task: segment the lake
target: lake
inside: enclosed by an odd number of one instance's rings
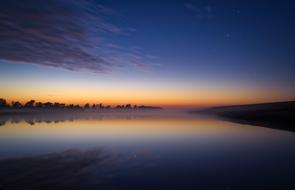
[[[176,111],[144,111],[140,112],[112,113],[40,114],[26,114],[18,116],[1,116],[0,137],[0,189],[49,189],[148,189],[234,189],[295,189],[295,132],[285,131],[229,122],[212,116],[199,115]]]

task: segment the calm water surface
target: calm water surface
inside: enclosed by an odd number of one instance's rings
[[[24,184],[29,189],[96,189],[254,189],[295,189],[295,133],[291,132],[233,123],[221,120],[217,118],[170,111],[158,113],[149,112],[131,113],[92,113],[86,114],[26,115],[2,118],[0,130],[0,187],[4,189],[22,189]]]

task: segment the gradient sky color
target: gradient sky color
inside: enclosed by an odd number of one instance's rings
[[[111,104],[145,104],[169,107],[188,107],[295,100],[295,39],[294,12],[295,4],[290,1],[142,1],[109,1],[79,0],[75,1],[59,0],[50,0],[43,2],[36,0],[10,0],[0,2],[0,95],[10,101],[19,100],[23,102],[33,99],[40,101],[56,101],[83,104],[87,102]]]

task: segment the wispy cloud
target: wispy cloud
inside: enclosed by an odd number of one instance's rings
[[[129,32],[136,32],[135,28],[120,26],[114,24],[117,18],[116,12],[106,7],[91,0],[77,0],[73,1],[55,0],[39,1],[41,0],[28,0],[24,1],[18,0],[0,1],[0,59],[18,63],[26,63],[61,68],[73,71],[88,71],[97,73],[110,71],[115,67],[119,67],[129,65],[133,65],[138,62],[143,63],[144,56],[130,52],[123,51],[119,48],[114,47],[121,47],[115,43],[110,42],[113,36],[125,34]]]
[[[193,12],[195,17],[199,19],[208,19],[213,18],[213,10],[212,6],[208,5],[199,5],[188,3],[186,3],[185,6],[187,9]]]

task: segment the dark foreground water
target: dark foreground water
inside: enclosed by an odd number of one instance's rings
[[[63,114],[50,114],[11,116],[1,116],[0,139],[0,189],[113,189],[132,190],[177,189],[181,190],[190,189],[219,189],[248,189],[295,189],[295,133],[260,127],[231,123],[213,118],[183,113],[161,111],[161,113],[146,112],[134,113]]]

